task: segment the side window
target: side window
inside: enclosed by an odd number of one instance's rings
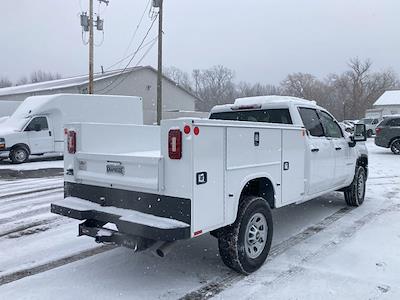
[[[45,117],[36,117],[32,119],[29,124],[26,128],[25,131],[37,131],[48,130],[48,125],[47,118]]]
[[[321,117],[321,121],[325,130],[326,134],[327,137],[338,138],[342,138],[343,136],[340,126],[338,125],[330,115],[325,112],[321,111],[320,113]]]
[[[324,136],[324,131],[318,116],[316,110],[308,108],[299,108],[300,115],[304,124],[305,128],[307,129],[312,136],[320,137]]]
[[[395,127],[400,127],[400,118],[396,119],[389,120],[391,121],[386,125],[390,126]]]
[[[374,119],[372,122],[372,125],[375,125],[379,123],[379,120],[378,119]]]
[[[227,112],[213,113],[210,117],[210,119],[231,120],[241,121],[262,122],[269,123],[292,124],[292,120],[288,109],[268,109],[264,110],[259,110],[239,111]]]

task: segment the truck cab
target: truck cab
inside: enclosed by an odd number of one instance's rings
[[[209,119],[216,119],[261,122],[296,125],[306,129],[306,138],[304,158],[300,159],[305,161],[304,166],[297,166],[297,169],[304,167],[304,173],[306,181],[304,185],[304,201],[319,195],[349,184],[353,178],[352,170],[356,167],[357,158],[367,159],[367,150],[365,144],[354,145],[349,135],[345,133],[334,117],[325,109],[316,105],[316,102],[290,97],[282,97],[270,96],[268,97],[256,97],[237,99],[234,105],[224,105],[213,108]]]

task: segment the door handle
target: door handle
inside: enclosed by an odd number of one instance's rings
[[[343,149],[340,147],[336,147],[335,150],[338,151]]]
[[[49,136],[52,136],[52,132],[50,130],[49,132]]]
[[[311,149],[311,152],[319,152],[319,149],[318,148],[315,148]]]

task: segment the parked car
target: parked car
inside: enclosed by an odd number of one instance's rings
[[[354,137],[345,134],[332,115],[314,102],[296,98],[276,96],[237,99],[234,104],[213,107],[209,119],[184,118],[172,120],[163,120],[160,126],[119,125],[77,123],[67,125],[67,150],[65,154],[65,199],[52,203],[51,212],[83,221],[79,226],[79,235],[92,236],[98,243],[111,243],[131,248],[136,251],[144,250],[154,245],[159,256],[165,256],[175,241],[197,237],[209,232],[218,239],[220,255],[226,265],[240,273],[248,274],[256,270],[264,263],[270,250],[273,233],[273,224],[271,210],[312,199],[333,191],[343,191],[346,203],[350,206],[360,206],[364,200],[368,168],[365,125],[357,123]],[[113,228],[105,227],[108,222],[114,224]]]
[[[363,118],[357,123],[361,124],[365,124],[367,132],[367,136],[368,138],[372,137],[375,132],[375,130],[381,119],[375,118]]]
[[[88,95],[70,94],[58,94],[60,95],[38,96],[30,97],[25,100],[10,117],[5,119],[0,125],[0,158],[4,159],[9,157],[12,163],[23,163],[27,161],[30,155],[41,155],[47,153],[60,153],[64,152],[64,122],[100,122],[130,124],[143,124],[142,101],[140,97],[110,96]]]
[[[376,129],[375,145],[386,148],[390,148],[394,154],[400,155],[400,116],[399,115],[395,116],[386,116]]]

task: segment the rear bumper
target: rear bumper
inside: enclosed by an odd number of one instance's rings
[[[116,225],[119,234],[140,237],[151,240],[166,241],[173,241],[183,239],[191,238],[190,225],[190,199],[177,198],[115,189],[71,183],[65,182],[65,199],[50,205],[53,213],[80,220],[89,220],[98,224],[112,223]]]
[[[374,141],[375,143],[375,145],[386,148],[389,148],[389,141],[386,139],[380,138],[382,137],[377,136]]]

